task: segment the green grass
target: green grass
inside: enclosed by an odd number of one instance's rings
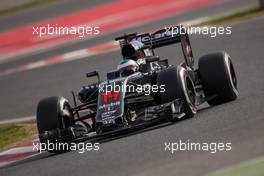
[[[55,1],[53,0],[33,0],[31,1],[23,4],[19,4],[19,5],[4,9],[0,10],[0,15],[4,15],[6,14],[15,12],[27,9],[33,7],[48,3],[49,2]]]
[[[0,151],[14,146],[33,138],[37,133],[37,129],[35,124],[33,123],[25,123],[23,124],[0,124]]]
[[[230,168],[217,171],[209,175],[210,176],[264,176],[264,158],[261,158],[257,159],[244,163],[231,167]]]

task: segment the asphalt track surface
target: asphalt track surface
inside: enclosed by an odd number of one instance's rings
[[[0,170],[0,175],[36,175],[40,176],[45,175],[85,175],[83,174],[96,175],[120,176],[127,175],[182,175],[195,176],[204,175],[214,170],[263,155],[264,153],[264,140],[263,136],[264,130],[263,116],[264,92],[263,68],[264,62],[261,48],[264,36],[262,30],[264,25],[262,16],[256,19],[232,25],[232,35],[228,36],[223,36],[213,39],[208,36],[192,35],[191,40],[194,52],[196,57],[206,53],[222,50],[228,51],[231,56],[237,72],[240,95],[236,101],[210,108],[206,107],[199,111],[195,118],[182,121],[178,123],[114,140],[101,144],[99,152],[87,152],[83,154],[79,154],[76,152],[70,152],[58,155],[53,155],[45,153],[22,162],[17,165]],[[113,68],[118,60],[118,52],[112,52],[112,53],[70,63],[66,63],[57,65],[19,74],[20,81],[15,84],[22,86],[21,90],[24,94],[28,87],[23,83],[34,84],[36,88],[46,87],[42,92],[44,97],[44,92],[61,93],[61,88],[76,87],[87,82],[82,76],[84,71],[93,69],[106,70]],[[222,151],[212,154],[208,152],[194,151],[177,152],[172,154],[164,150],[164,142],[179,142],[179,140],[185,141],[189,140],[193,142],[232,142],[232,150],[227,152]],[[175,62],[175,46],[171,46],[158,51],[160,56],[167,58],[173,63]],[[11,75],[6,78],[1,78],[3,82],[9,79],[15,79],[17,75]],[[28,97],[27,101],[30,101],[30,95],[34,90],[28,92]],[[76,71],[71,68],[78,68]],[[33,80],[32,75],[37,79]]]
[[[264,122],[263,110],[264,100],[264,71],[263,67],[264,63],[262,51],[263,41],[264,18],[260,17],[253,20],[232,25],[232,34],[214,38],[202,35],[191,35],[191,41],[196,59],[205,53],[225,50],[230,54],[236,69],[240,94],[238,100],[211,108],[205,107],[199,111],[195,118],[185,120],[178,123],[125,137],[101,144],[99,152],[87,152],[83,154],[76,152],[70,152],[58,155],[53,155],[46,153],[37,156],[9,167],[0,169],[0,175],[39,175],[105,175],[112,176],[135,175],[182,175],[195,176],[204,175],[217,169],[260,156],[264,155]],[[1,99],[0,103],[1,113],[18,116],[32,112],[38,99],[52,95],[62,95],[70,98],[69,90],[78,90],[81,86],[89,83],[84,73],[91,70],[98,69],[103,73],[114,68],[120,59],[119,51],[110,53],[71,62],[46,67],[17,74],[8,75],[0,78],[1,90]],[[220,151],[215,154],[199,151],[190,151],[170,153],[164,150],[164,142],[179,142],[179,140],[197,142],[232,142],[232,150],[227,152]],[[176,63],[176,58],[180,57],[179,50],[175,49],[175,45],[158,50],[158,56],[169,59],[170,63]]]

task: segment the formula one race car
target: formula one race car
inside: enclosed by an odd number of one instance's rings
[[[201,104],[206,102],[212,106],[235,100],[238,96],[237,81],[234,68],[229,55],[225,52],[220,52],[204,55],[198,61],[198,68],[195,68],[193,55],[188,35],[180,26],[167,29],[161,29],[152,34],[148,33],[140,34],[134,33],[115,38],[120,44],[123,59],[119,64],[116,70],[107,73],[107,79],[102,81],[97,71],[87,72],[87,77],[97,76],[98,82],[83,87],[78,94],[78,100],[82,104],[77,105],[76,95],[72,91],[73,97],[74,107],[70,106],[69,101],[62,97],[52,97],[46,98],[40,101],[37,108],[37,123],[40,141],[45,143],[58,141],[62,142],[77,141],[80,139],[95,139],[100,137],[116,135],[133,130],[143,129],[161,122],[174,122],[180,119],[193,117],[196,113],[198,108]],[[184,58],[184,62],[177,66],[169,65],[167,59],[161,59],[153,53],[153,49],[175,43],[180,43],[182,48]]]

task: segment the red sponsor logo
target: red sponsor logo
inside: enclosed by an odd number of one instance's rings
[[[107,103],[109,100],[113,99],[114,101],[118,101],[117,100],[119,93],[120,92],[103,92],[102,95],[104,99],[104,103]]]

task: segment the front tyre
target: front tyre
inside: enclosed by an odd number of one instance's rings
[[[231,60],[229,55],[225,52],[220,52],[216,53],[208,54],[206,55],[201,57],[198,64],[199,66],[199,72],[205,95],[205,96],[210,97],[215,97],[209,100],[208,99],[208,104],[213,106],[214,105],[218,105],[227,102],[232,101],[236,99],[239,93],[238,94],[237,84],[237,80],[234,67]]]
[[[74,125],[74,119],[69,102],[65,98],[61,97],[50,97],[43,99],[38,103],[37,110],[37,125],[39,133],[41,143],[56,143],[58,138],[53,135],[44,135],[46,136],[42,138],[43,134],[49,133],[56,134],[61,131],[65,130],[69,127],[73,125]],[[60,152],[62,151],[58,151],[54,150],[49,152]]]
[[[162,71],[158,74],[157,81],[158,86],[165,85],[165,91],[163,92],[159,92],[159,98],[161,103],[165,103],[170,102],[176,99],[180,99],[182,102],[182,110],[185,114],[186,119],[187,118],[191,118],[195,115],[197,111],[195,103],[196,99],[196,97],[194,85],[192,79],[188,73],[185,68],[179,66],[177,67],[172,67]],[[174,121],[174,119],[171,120]]]

